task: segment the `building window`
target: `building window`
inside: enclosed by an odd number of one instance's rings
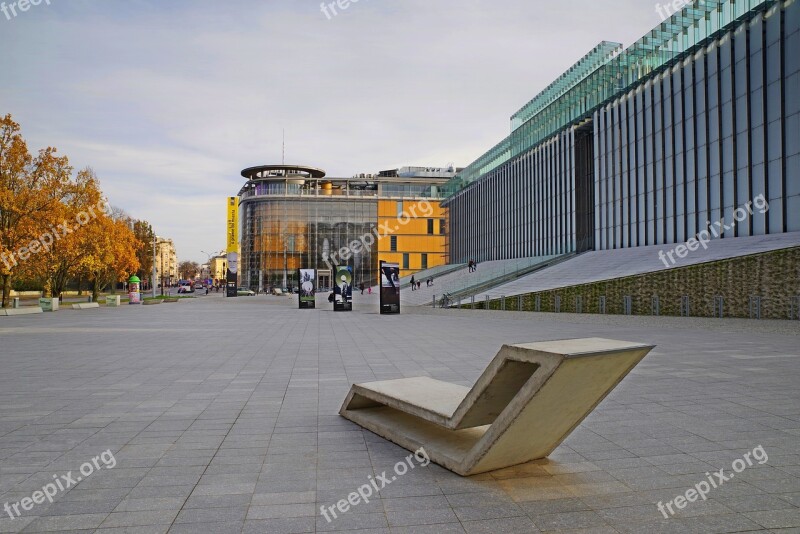
[[[427,224],[427,231],[429,235],[433,235],[434,233],[434,219],[428,219]]]
[[[421,268],[423,269],[427,269],[428,267],[428,255],[424,253],[422,254],[421,255]]]
[[[403,256],[403,269],[407,270],[407,269],[411,268],[409,266],[409,255],[408,253],[404,253]]]
[[[446,219],[440,219],[439,222],[439,231],[440,235],[445,235],[446,233]]]
[[[397,213],[397,217],[399,218],[403,216],[404,210],[403,201],[397,201],[396,203]]]
[[[397,236],[391,236],[390,239],[390,251],[395,252],[396,252],[398,247],[397,242]]]

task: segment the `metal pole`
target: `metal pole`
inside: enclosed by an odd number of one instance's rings
[[[288,288],[288,274],[287,269],[288,271],[287,256],[287,247],[285,247],[284,250],[284,265],[283,286],[284,288]]]
[[[153,246],[153,255],[152,278],[151,288],[152,292],[152,296],[155,300],[156,296],[156,286],[157,282],[156,263],[156,241],[157,237],[154,233]]]

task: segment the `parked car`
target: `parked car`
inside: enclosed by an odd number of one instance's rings
[[[240,296],[255,296],[255,292],[247,288],[243,287],[239,287],[238,289],[237,287],[237,295]]]

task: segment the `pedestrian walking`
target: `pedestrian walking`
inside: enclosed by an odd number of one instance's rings
[[[415,291],[416,287],[415,280],[415,278],[413,274],[410,281],[412,291]]]

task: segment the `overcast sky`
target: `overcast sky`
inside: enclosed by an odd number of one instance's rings
[[[629,46],[661,21],[651,0],[573,1],[503,0],[361,0],[342,11],[323,13],[317,0],[51,0],[9,18],[0,11],[0,114],[11,113],[21,125],[32,152],[49,145],[68,155],[76,169],[93,166],[111,203],[152,224],[158,234],[175,239],[180,260],[206,261],[205,254],[225,247],[225,197],[235,195],[243,183],[240,172],[244,167],[281,162],[282,129],[286,130],[286,162],[324,168],[329,176],[344,177],[407,165],[466,166],[509,133],[509,117],[600,41],[611,40]]]

